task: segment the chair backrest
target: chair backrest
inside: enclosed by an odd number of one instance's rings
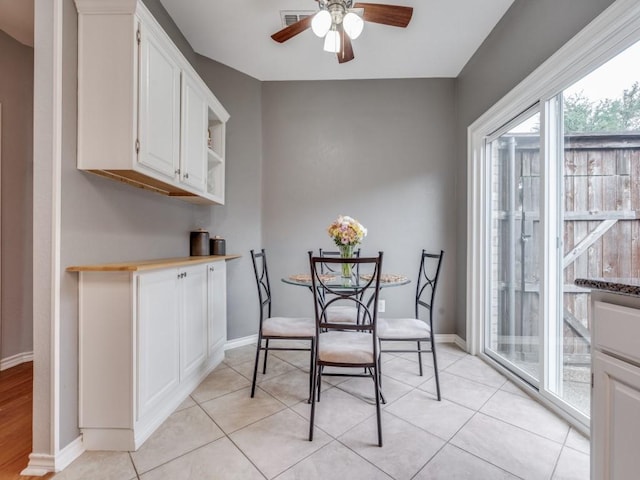
[[[266,254],[264,249],[262,249],[257,253],[253,250],[250,251],[258,290],[258,295],[260,306],[260,324],[262,325],[263,319],[271,317],[271,295],[267,264]]]
[[[340,269],[340,265],[336,266],[327,264],[321,264],[322,274],[337,273]],[[323,250],[321,247],[319,250],[319,257],[330,257],[339,258],[341,254],[340,251],[335,251]],[[353,258],[360,258],[360,248],[358,248],[353,250]],[[359,274],[359,267],[356,263],[355,268],[355,273],[357,277]],[[338,271],[333,269],[338,268]]]
[[[372,331],[375,336],[377,322],[378,304],[383,253],[379,252],[377,257],[342,258],[326,257],[314,257],[312,252],[309,252],[310,268],[315,310],[316,325],[317,335],[320,331],[337,330],[347,330]],[[343,285],[341,277],[328,279],[323,270],[329,268],[333,271],[340,271],[343,263],[352,263],[358,267],[362,266],[371,271],[371,276],[364,280],[359,278],[355,284]],[[353,324],[337,323],[329,323],[327,311],[332,305],[345,305],[351,304],[358,313],[357,322]]]
[[[438,282],[444,251],[442,250],[437,254],[429,253],[425,250],[422,250],[421,260],[417,282],[415,310],[416,318],[419,318],[419,309],[422,307],[429,310],[429,318],[430,326],[433,330],[433,308],[437,284]]]

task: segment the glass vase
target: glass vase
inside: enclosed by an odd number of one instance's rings
[[[343,280],[351,280],[352,276],[352,269],[353,263],[343,263],[341,266],[342,276]],[[351,245],[343,245],[339,247],[340,253],[340,258],[353,258],[353,253],[354,247]]]

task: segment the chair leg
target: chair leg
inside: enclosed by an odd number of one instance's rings
[[[382,392],[380,387],[379,378],[379,373],[377,367],[374,367],[373,373],[375,389],[376,405],[377,428],[378,434],[378,446],[381,447],[383,446],[382,434],[381,417],[381,407],[380,405],[382,396]]]
[[[318,377],[317,384],[317,401],[319,402],[321,398],[321,381],[322,373],[324,366],[320,366],[317,373]]]
[[[436,354],[435,343],[433,335],[431,335],[431,347],[433,359],[435,377],[437,393],[437,397],[438,401],[441,401],[441,394],[439,381],[439,377],[437,363]]]
[[[382,392],[381,383],[381,374],[377,368],[378,367],[374,367],[373,370],[370,368],[368,369],[368,373],[374,381],[376,388],[376,392],[378,392],[380,397],[380,400],[382,404],[386,404],[386,400]],[[375,371],[378,371],[377,382],[376,384],[376,381]]]
[[[268,351],[269,345],[269,339],[266,339],[266,344],[265,344],[263,370],[262,374],[266,374],[267,360]]]
[[[310,361],[309,384],[309,395],[307,403],[311,403],[314,394],[313,389],[314,374],[315,351],[315,339],[313,338],[311,339],[310,356]]]
[[[382,352],[380,351],[378,356],[377,365],[378,363],[379,380],[379,384],[381,388],[382,380],[382,366],[381,368],[382,363],[381,358],[381,354]],[[381,343],[380,346],[381,348]]]
[[[251,393],[251,398],[254,398],[257,377],[257,373],[259,360],[259,356],[261,348],[261,344],[262,340],[261,335],[259,335],[256,351],[256,352],[253,375]]]
[[[320,368],[314,361],[312,376],[312,381],[313,385],[311,395],[311,403],[310,422],[309,437],[309,441],[313,441],[314,424],[315,414],[316,394],[315,390],[320,388]]]
[[[419,362],[419,372],[420,376],[423,376],[422,356],[420,341],[417,341],[418,358]]]

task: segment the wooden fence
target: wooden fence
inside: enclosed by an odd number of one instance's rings
[[[593,278],[640,277],[640,134],[600,135],[566,135],[563,174],[564,211],[563,216],[563,306],[565,362],[585,363],[590,350],[590,332],[589,291],[573,285],[576,278]],[[538,322],[540,271],[542,273],[540,207],[540,170],[539,139],[537,135],[503,135],[504,142],[496,161],[501,162],[509,157],[513,166],[512,179],[502,179],[496,204],[510,205],[513,210],[503,209],[504,222],[493,230],[502,245],[510,244],[515,262],[495,267],[499,278],[512,278],[511,282],[505,282],[504,297],[500,304],[504,310],[514,310],[501,318],[510,318],[511,324],[497,327],[504,332],[515,331],[514,335],[534,339],[538,334]],[[523,343],[521,353],[523,357],[537,355],[537,348]],[[509,181],[521,182],[518,195],[509,194]],[[515,196],[510,202],[504,195]],[[513,300],[505,300],[509,294]],[[510,221],[512,226],[504,227]]]

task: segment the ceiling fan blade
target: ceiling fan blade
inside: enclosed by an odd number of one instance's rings
[[[354,59],[354,55],[351,40],[349,36],[345,32],[340,24],[340,44],[341,48],[337,55],[339,63],[345,63]]]
[[[271,36],[272,39],[280,43],[282,43],[286,41],[309,28],[310,28],[312,20],[315,15],[311,15],[303,18],[297,22],[290,25],[277,32]]]
[[[364,8],[363,20],[370,22],[393,26],[406,28],[411,19],[413,11],[413,7],[409,7],[394,5],[379,4],[369,3],[355,3],[352,8]]]

